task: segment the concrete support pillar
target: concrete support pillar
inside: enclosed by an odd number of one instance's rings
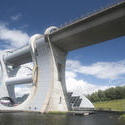
[[[36,107],[36,110],[38,110],[42,112],[57,111],[68,111],[68,107],[67,94],[65,80],[65,64],[67,52],[64,52],[52,44],[51,43],[47,38],[46,41],[44,37],[40,37],[36,42],[37,53],[37,57],[38,73],[38,78],[36,87],[36,91],[34,94],[34,98],[31,104],[31,107]]]

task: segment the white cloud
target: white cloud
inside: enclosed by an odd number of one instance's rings
[[[95,85],[91,83],[89,83],[86,81],[82,79],[83,80],[78,80],[76,79],[77,73],[75,73],[71,71],[66,71],[66,83],[67,89],[70,93],[71,92],[75,93],[79,95],[85,94],[84,95],[90,94],[96,91],[100,90],[104,90],[108,88],[112,87],[114,86],[106,86],[99,84],[101,85]]]
[[[14,22],[15,21],[19,20],[22,16],[22,15],[23,14],[19,13],[13,16],[11,16],[11,18]]]
[[[68,60],[67,63],[67,69],[68,71],[72,71],[77,73],[81,73],[82,74],[95,76],[96,78],[105,79],[115,79],[120,78],[121,75],[125,74],[125,60],[120,61],[116,62],[99,62],[92,64],[88,66],[85,66],[81,65],[79,61],[73,60]]]
[[[26,85],[28,86],[24,85],[17,85],[19,86],[15,86],[15,93],[16,97],[20,97],[24,95],[25,94],[29,94],[31,89],[31,86],[29,85],[30,86]]]
[[[33,63],[31,63],[33,62],[29,63],[21,65],[21,66],[16,75],[16,77],[20,77],[18,78],[30,75],[32,75]]]
[[[5,24],[1,24],[0,22],[0,40],[2,40],[3,44],[7,43],[8,45],[9,43],[11,48],[15,48],[20,47],[26,44],[29,40],[29,35],[26,33],[20,30],[14,29],[9,29]]]

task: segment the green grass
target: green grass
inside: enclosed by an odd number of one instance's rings
[[[95,108],[98,110],[98,109],[105,110],[119,111],[125,111],[125,99],[121,99],[117,100],[107,101],[94,103]]]
[[[125,121],[125,114],[121,114],[123,115],[120,115],[120,120],[121,120]]]
[[[48,112],[48,114],[67,114],[68,112],[55,111],[52,111]]]

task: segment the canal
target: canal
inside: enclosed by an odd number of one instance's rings
[[[125,125],[125,121],[120,120],[118,114],[110,113],[98,113],[92,114],[88,116],[82,116],[67,114],[68,115],[64,114],[47,114],[29,113],[0,113],[0,125]]]

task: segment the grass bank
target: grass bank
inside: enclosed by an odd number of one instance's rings
[[[120,117],[120,119],[125,121],[125,114],[122,114]]]
[[[125,111],[125,99],[119,99],[117,100],[107,101],[94,103],[95,108],[98,110],[105,110],[118,111]]]
[[[46,114],[68,114],[70,112],[66,111],[68,112],[55,111],[51,111]]]

